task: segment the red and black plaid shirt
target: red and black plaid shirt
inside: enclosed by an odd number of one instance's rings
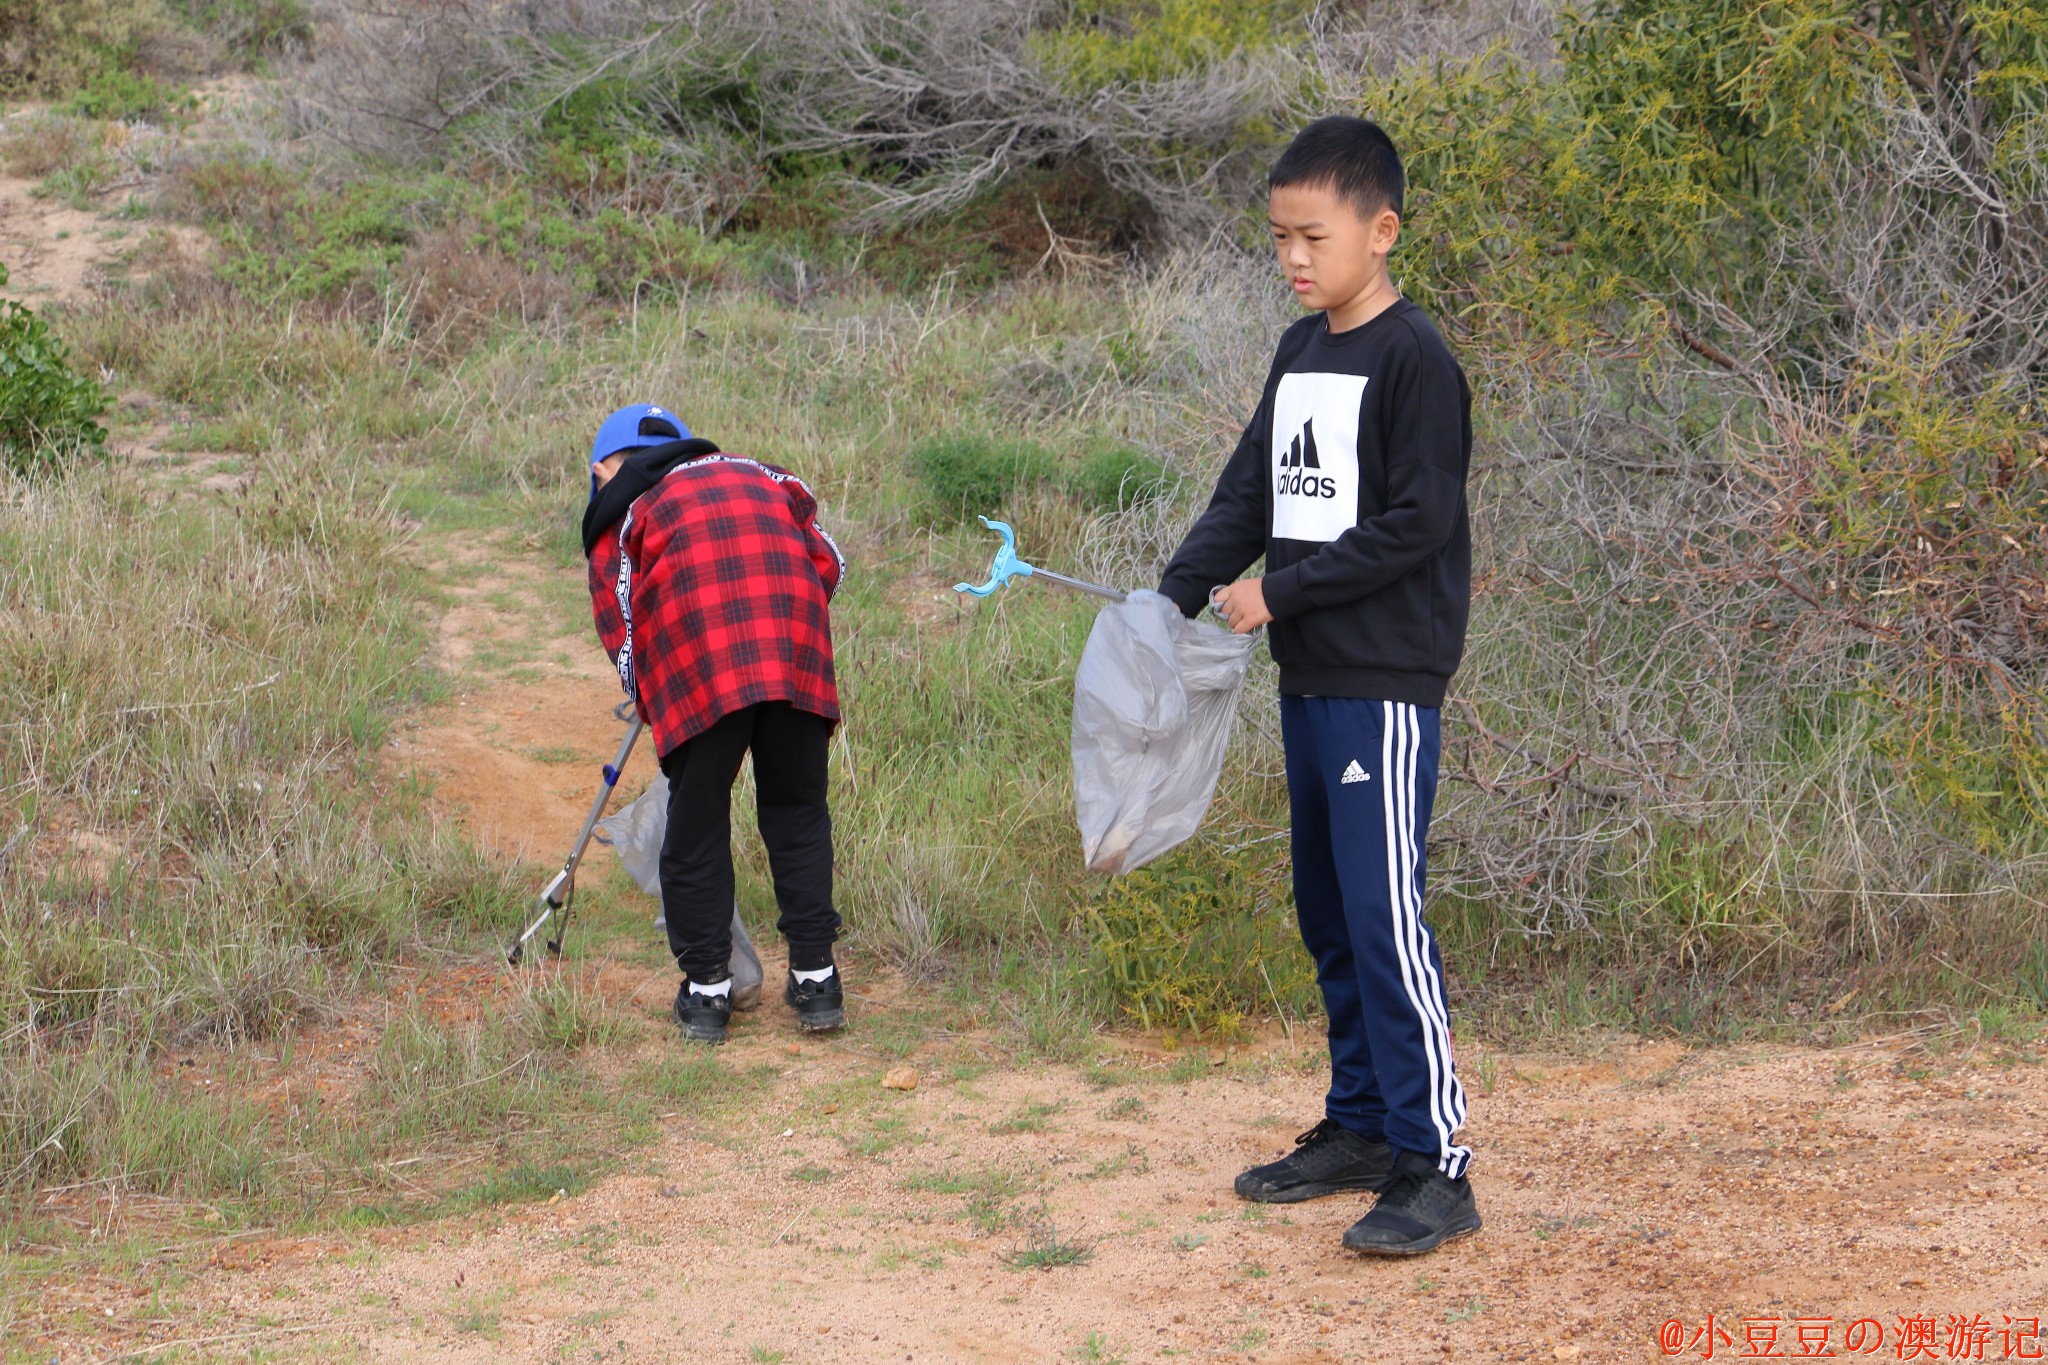
[[[834,722],[840,718],[827,604],[843,576],[844,558],[816,520],[816,501],[805,484],[787,471],[737,456],[716,453],[678,466],[634,502],[616,528],[601,534],[588,562],[596,628],[663,755],[745,706],[783,700]]]

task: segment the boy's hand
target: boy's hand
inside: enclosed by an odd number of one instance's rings
[[[1237,582],[1212,592],[1212,607],[1234,634],[1245,634],[1271,622],[1273,618],[1266,605],[1261,579],[1254,578]]]

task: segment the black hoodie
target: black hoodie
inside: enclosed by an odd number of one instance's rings
[[[1323,313],[1298,321],[1281,337],[1260,403],[1218,480],[1212,499],[1168,565],[1159,589],[1192,618],[1206,604],[1212,587],[1229,584],[1263,554],[1271,649],[1285,694],[1372,698],[1436,708],[1462,656],[1470,596],[1470,540],[1465,488],[1471,448],[1470,391],[1460,366],[1422,311],[1405,298],[1359,327],[1332,335]]]
[[[682,463],[720,452],[716,443],[700,438],[688,438],[629,450],[614,476],[593,491],[582,522],[583,551],[588,559],[602,534],[620,520],[638,497],[661,482],[666,475]]]

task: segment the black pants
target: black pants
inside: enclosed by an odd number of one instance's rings
[[[830,721],[782,702],[767,702],[737,711],[660,758],[670,784],[667,829],[660,865],[663,908],[671,950],[681,971],[692,980],[709,983],[724,979],[728,970],[735,885],[731,848],[731,792],[744,754],[753,753],[758,823],[769,859],[779,911],[778,930],[789,942],[792,967],[802,969],[828,964],[841,922],[832,898],[833,852],[827,776]]]

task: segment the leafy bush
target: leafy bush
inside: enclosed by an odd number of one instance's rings
[[[178,66],[194,58],[196,37],[182,28],[158,0],[66,0],[61,4],[43,0],[0,0],[0,97],[61,98],[107,74],[156,65]]]
[[[1071,489],[1088,506],[1110,510],[1146,502],[1163,495],[1168,486],[1168,477],[1163,464],[1139,451],[1117,447],[1102,447],[1086,455],[1070,482]]]
[[[1051,452],[1033,442],[974,434],[953,434],[930,437],[915,446],[910,455],[911,472],[935,513],[963,519],[978,514],[999,515],[1003,505],[1019,493],[1053,484],[1057,472]]]
[[[1200,72],[1217,63],[1282,45],[1287,39],[1304,35],[1314,6],[1311,0],[1151,0],[1082,0],[1074,5],[1068,22],[1035,35],[1032,50],[1072,91],[1089,94],[1108,86],[1163,80]]]
[[[912,448],[909,459],[910,472],[932,513],[965,520],[980,514],[1001,516],[1001,509],[1015,498],[1041,489],[1066,493],[1087,508],[1112,510],[1149,501],[1166,489],[1167,474],[1158,461],[1136,450],[1113,445],[1093,446],[1074,466],[1064,468],[1054,452],[1032,441],[974,433],[952,433],[929,437]]]
[[[7,121],[4,141],[0,141],[0,163],[10,175],[39,180],[68,166],[106,161],[110,130],[103,125],[62,115],[45,114]]]
[[[1252,184],[1294,82],[1271,34],[1277,16],[1307,10],[1291,0],[1243,0],[1223,8],[1176,3],[1127,43],[1095,32],[1149,6],[1096,3],[1072,18],[1071,52],[1047,35],[1046,8],[1013,0],[935,0],[919,5],[863,0],[828,5],[724,2],[697,6],[680,19],[635,0],[534,9],[452,0],[406,10],[345,0],[302,83],[297,113],[306,128],[365,151],[416,157],[455,144],[492,155],[517,170],[558,156],[566,133],[586,163],[593,128],[634,151],[635,183],[714,231],[791,172],[825,161],[851,194],[852,220],[865,229],[953,214],[1011,175],[1033,168],[1087,167],[1106,184],[1143,202],[1167,232],[1211,229]]]
[[[96,72],[74,93],[64,106],[68,112],[90,118],[129,121],[139,120],[160,121],[171,115],[188,112],[197,107],[196,98],[185,88],[158,80],[150,75],[118,67],[109,67]]]
[[[313,37],[312,13],[304,0],[169,0],[175,11],[193,28],[208,35],[226,55],[246,67],[269,56],[310,45]]]
[[[65,346],[43,319],[13,300],[0,300],[0,459],[17,474],[57,468],[81,456],[103,455],[107,433],[99,424],[109,402],[97,381],[72,369]],[[0,268],[0,284],[5,284],[4,268]]]
[[[1313,1012],[1320,1007],[1312,962],[1302,947],[1285,886],[1285,864],[1275,856],[1199,844],[1111,883],[1086,910],[1092,954],[1114,1003],[1147,1027],[1235,1030],[1249,1017],[1275,1010],[1285,1013]]]

